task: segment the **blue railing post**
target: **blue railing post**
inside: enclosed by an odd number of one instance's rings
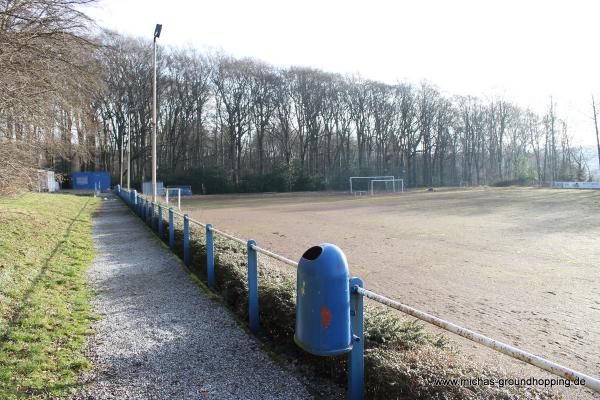
[[[137,204],[137,192],[135,189],[131,192],[130,193],[130,201],[135,207]]]
[[[362,400],[364,397],[364,339],[363,316],[363,296],[355,291],[355,287],[363,287],[363,282],[360,278],[354,277],[349,281],[350,289],[350,313],[352,333],[352,349],[348,356],[348,399],[353,400]]]
[[[150,225],[153,230],[157,228],[156,223],[157,221],[155,213],[156,204],[153,200],[151,203],[151,204]]]
[[[150,215],[150,201],[148,200],[146,200],[146,222],[149,226],[151,224]]]
[[[249,312],[249,327],[252,332],[257,333],[259,328],[259,315],[258,292],[257,265],[257,252],[251,247],[257,243],[253,240],[247,240],[248,264],[248,290]]]
[[[162,211],[162,207],[159,203],[158,208],[158,212],[157,216],[158,222],[158,235],[161,240],[163,240],[163,224]]]
[[[207,277],[209,289],[210,288],[214,290],[214,242],[212,228],[212,224],[206,224],[206,242],[207,264]]]
[[[183,237],[184,257],[184,264],[187,266],[191,265],[190,264],[190,240],[189,223],[189,219],[187,214],[185,214],[184,217]]]
[[[176,250],[175,249],[174,225],[174,217],[173,208],[169,208],[169,245],[172,251]]]

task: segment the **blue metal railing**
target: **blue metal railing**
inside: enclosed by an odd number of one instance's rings
[[[350,280],[350,310],[353,339],[352,349],[348,355],[348,398],[353,399],[362,399],[364,392],[364,351],[363,296],[475,342],[559,376],[572,381],[578,379],[587,388],[600,393],[600,380],[488,337],[468,329],[459,326],[366,289],[361,279],[353,276]],[[183,218],[183,243],[184,263],[187,267],[191,264],[189,222],[194,223],[205,228],[206,240],[207,274],[208,286],[214,290],[214,233],[247,247],[249,325],[252,332],[257,333],[259,329],[258,278],[257,270],[258,266],[257,253],[261,253],[297,269],[299,263],[258,246],[254,240],[244,240],[206,224],[189,218],[187,214],[182,214],[169,207],[169,244],[171,249],[175,250],[174,227],[174,214]],[[154,229],[154,202],[150,203],[135,191],[129,192],[118,187],[116,191],[121,199],[126,203],[150,226]],[[160,219],[159,228],[162,224],[162,212],[160,212]],[[160,211],[162,205],[157,205]]]

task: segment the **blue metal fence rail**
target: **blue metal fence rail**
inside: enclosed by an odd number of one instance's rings
[[[348,399],[362,399],[364,392],[364,346],[363,323],[363,296],[475,342],[569,380],[583,382],[585,387],[594,391],[600,393],[600,380],[522,350],[473,331],[459,326],[376,293],[365,289],[361,279],[353,276],[350,280],[350,310],[353,338],[352,350],[348,354]],[[251,331],[255,333],[260,329],[258,297],[258,263],[257,252],[297,268],[299,263],[258,246],[254,240],[244,240],[202,222],[194,220],[170,207],[168,211],[169,225],[169,234],[168,239],[170,248],[175,250],[174,225],[174,216],[178,214],[183,220],[183,244],[184,262],[188,267],[191,263],[189,222],[205,228],[206,241],[207,277],[209,287],[214,290],[214,233],[245,246],[247,250],[249,323]],[[150,202],[134,190],[129,192],[117,186],[116,192],[123,201],[151,227],[156,231],[155,218],[155,202]],[[162,204],[156,204],[159,210],[156,219],[161,219],[158,223],[159,234],[162,240]]]

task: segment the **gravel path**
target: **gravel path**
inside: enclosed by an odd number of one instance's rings
[[[246,333],[235,321],[230,311],[204,293],[192,282],[176,257],[160,244],[155,236],[115,197],[109,196],[94,219],[93,232],[97,250],[97,255],[87,276],[97,294],[94,303],[95,311],[103,318],[94,325],[96,334],[90,341],[88,352],[94,367],[82,376],[86,386],[74,399],[302,399],[311,397],[298,379],[268,358],[260,348],[260,343]]]

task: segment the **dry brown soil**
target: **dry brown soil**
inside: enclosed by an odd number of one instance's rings
[[[432,192],[408,192],[400,195],[355,198],[339,193],[326,193],[201,196],[184,199],[184,208],[191,209],[193,217],[247,239],[255,239],[259,245],[296,260],[310,246],[324,242],[334,243],[346,252],[352,274],[361,277],[368,288],[435,315],[593,376],[600,376],[600,191],[505,188],[500,189],[483,188],[468,190],[451,190]],[[534,368],[462,339],[456,339],[457,344],[470,358],[525,376],[546,376]],[[565,392],[566,398],[593,398],[588,391],[571,389]]]

